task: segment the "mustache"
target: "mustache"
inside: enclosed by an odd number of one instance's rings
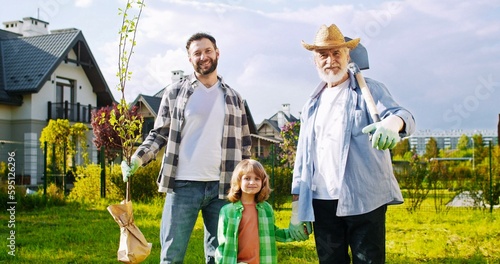
[[[211,73],[215,71],[217,67],[218,63],[218,59],[207,58],[206,60],[200,61],[196,64],[196,69],[195,69],[199,74],[206,75]],[[208,62],[211,64],[209,68],[205,70],[202,69],[202,64],[208,63],[206,62]]]
[[[333,65],[328,65],[324,67],[325,70],[328,69],[341,68],[341,65],[339,64],[331,64]]]

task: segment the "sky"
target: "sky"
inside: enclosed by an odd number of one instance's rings
[[[218,72],[230,86],[236,89],[247,102],[256,125],[282,109],[282,104],[290,104],[291,114],[298,117],[303,105],[319,82],[311,52],[302,47],[301,42],[312,43],[320,25],[336,24],[345,36],[361,39],[361,43],[368,51],[370,69],[362,71],[364,77],[374,79],[385,84],[398,103],[414,114],[418,130],[496,130],[500,112],[500,0],[455,1],[449,0],[360,1],[280,0],[214,0],[210,1],[182,0],[145,0],[145,6],[139,23],[135,51],[131,58],[130,69],[133,73],[125,89],[127,103],[133,101],[139,94],[152,95],[171,83],[171,71],[183,70],[185,74],[191,74],[193,69],[187,58],[185,43],[194,32],[207,32],[216,38],[220,54]],[[122,96],[117,89],[118,33],[122,19],[117,10],[125,7],[125,0],[34,0],[30,1],[9,1],[2,4],[0,15],[2,22],[20,20],[24,17],[34,17],[49,22],[49,30],[68,28],[76,28],[81,30],[102,73],[116,100]]]

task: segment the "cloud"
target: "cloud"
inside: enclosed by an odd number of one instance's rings
[[[76,7],[88,7],[92,5],[93,1],[94,0],[75,0],[74,4],[75,4]]]

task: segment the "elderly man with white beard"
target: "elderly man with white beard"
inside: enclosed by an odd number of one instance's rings
[[[353,263],[385,263],[385,217],[388,204],[402,204],[403,198],[398,183],[394,176],[389,149],[393,148],[401,138],[410,135],[415,129],[415,122],[412,114],[397,103],[383,84],[371,79],[365,79],[381,118],[379,122],[372,120],[364,97],[353,73],[348,70],[350,59],[349,51],[355,48],[361,40],[357,38],[346,42],[337,25],[325,26],[320,27],[313,44],[302,43],[303,47],[312,52],[314,60],[321,82],[313,92],[301,111],[301,124],[293,175],[292,190],[293,197],[291,218],[289,228],[293,237],[297,240],[305,240],[313,227],[316,246],[319,263],[350,263],[352,258]]]

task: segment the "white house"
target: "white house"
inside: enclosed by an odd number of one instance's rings
[[[81,31],[75,28],[49,31],[47,22],[26,16],[23,20],[4,22],[4,29],[0,31],[0,162],[6,162],[8,153],[15,152],[15,172],[18,183],[35,185],[42,183],[43,169],[43,155],[40,149],[39,137],[42,129],[47,125],[49,120],[62,118],[67,119],[71,122],[81,122],[90,126],[91,109],[113,104],[114,99],[102,74]],[[92,133],[89,132],[87,144],[92,147]],[[96,161],[97,153],[92,153],[91,158]]]

